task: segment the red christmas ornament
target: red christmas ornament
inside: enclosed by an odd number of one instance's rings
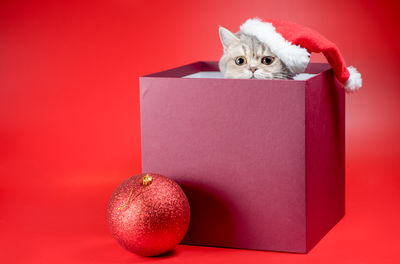
[[[128,250],[142,256],[153,256],[162,254],[171,250],[182,240],[188,228],[190,219],[190,207],[186,196],[183,191],[176,182],[162,175],[148,173],[134,176],[124,181],[114,192],[109,202],[107,214],[108,223],[113,237],[124,247]]]

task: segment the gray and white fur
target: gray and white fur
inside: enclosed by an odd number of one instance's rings
[[[258,79],[293,79],[294,75],[286,66],[275,54],[271,52],[269,48],[266,44],[261,42],[255,37],[247,35],[239,31],[239,32],[235,34],[220,26],[219,33],[223,48],[224,53],[219,62],[220,71],[224,74],[225,78],[249,79],[253,78]],[[238,62],[244,62],[245,63],[238,64]],[[265,63],[272,61],[271,63]]]

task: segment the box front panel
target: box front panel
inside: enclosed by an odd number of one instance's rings
[[[188,233],[183,242],[190,244],[282,251],[305,252],[305,111],[304,82],[254,80],[157,78],[141,78],[142,171],[160,173],[175,180],[181,185],[188,197],[191,207],[192,218]]]

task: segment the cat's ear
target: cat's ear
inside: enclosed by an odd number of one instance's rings
[[[228,47],[239,40],[232,32],[225,28],[220,26],[219,29],[219,33],[220,39],[222,43],[224,48],[226,48]]]

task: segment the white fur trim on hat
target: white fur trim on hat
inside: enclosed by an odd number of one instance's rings
[[[248,19],[245,23],[241,25],[240,30],[242,33],[253,36],[262,42],[268,45],[271,51],[279,57],[288,68],[291,71],[296,74],[304,72],[304,71],[308,64],[310,59],[309,57],[310,55],[306,49],[299,46],[295,45],[283,38],[281,34],[277,33],[275,27],[271,23],[263,22],[257,18],[252,19]]]
[[[362,80],[361,75],[357,70],[357,69],[352,66],[350,66],[346,69],[349,71],[350,75],[349,79],[346,82],[344,86],[347,92],[352,92],[362,87]]]

